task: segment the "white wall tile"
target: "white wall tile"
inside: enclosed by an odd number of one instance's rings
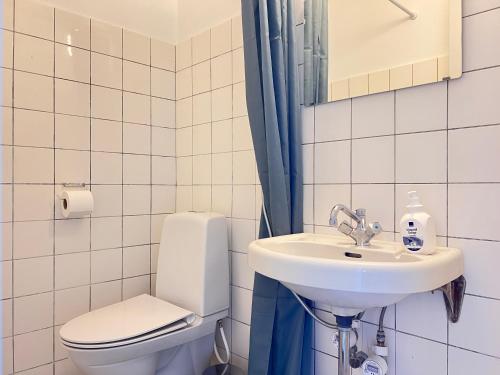
[[[449,82],[449,127],[453,128],[478,125],[495,124],[500,123],[500,107],[496,105],[495,99],[500,93],[500,68],[493,68],[491,69],[481,70],[463,74],[460,80],[453,80]]]
[[[499,328],[497,320],[495,318],[500,312],[500,301],[467,295],[464,300],[461,316],[459,322],[450,325],[449,336],[449,343],[451,345],[498,357],[500,352],[500,345],[498,336],[490,332],[497,332]],[[478,324],[478,322],[488,322],[488,324]]]
[[[192,137],[193,127],[188,127],[186,128],[178,129],[176,132],[176,156],[188,156],[193,154],[193,150]]]
[[[175,71],[175,47],[171,44],[154,39],[151,39],[151,65],[158,68],[166,69],[171,71]]]
[[[26,222],[15,222],[13,226],[13,237],[14,241],[13,248],[13,257],[16,259],[51,255],[53,252],[53,247],[54,243],[53,234],[54,226],[52,221],[28,221]]]
[[[85,251],[90,250],[90,219],[86,218],[82,219],[58,220],[55,223],[55,229],[54,236],[55,250],[56,254]]]
[[[426,182],[435,183],[442,183],[447,181],[447,157],[446,153],[447,147],[447,133],[444,131],[435,132],[401,135],[396,136],[396,152],[395,156],[396,170],[396,182],[401,183],[422,183]],[[418,152],[418,150],[425,150],[425,152]]]
[[[496,226],[496,214],[494,210],[485,210],[484,207],[497,207],[500,203],[499,193],[500,185],[494,184],[450,184],[449,189],[448,211],[449,229],[448,236],[489,240],[500,240],[500,235]]]
[[[338,142],[317,143],[314,148],[314,166],[315,170],[314,179],[314,183],[349,183],[351,175],[350,152],[351,146],[350,141],[336,141]]]
[[[129,60],[149,65],[150,63],[150,39],[144,35],[140,34],[127,30],[123,30],[123,58]]]
[[[15,297],[45,292],[52,290],[53,276],[53,257],[49,256],[50,257],[44,257],[25,259],[15,260],[14,263],[13,293]]]
[[[211,210],[211,185],[194,185],[193,188],[193,210],[199,212],[203,212]]]
[[[463,20],[463,49],[464,53],[463,70],[467,71],[500,65],[500,53],[493,47],[500,42],[500,10],[496,9],[490,11],[474,15]]]
[[[55,150],[55,183],[90,183],[90,151],[59,150]]]
[[[118,152],[122,152],[122,124],[119,122],[106,120],[92,119],[91,124],[91,136],[92,150],[95,151]]]
[[[143,125],[139,125],[128,123],[123,123],[123,151],[127,153],[142,154],[149,154],[151,141],[150,139],[151,135],[151,127]],[[129,159],[133,158],[132,156],[128,156],[125,158]],[[128,172],[125,168],[126,175]],[[146,174],[146,171],[141,172]]]
[[[394,181],[394,137],[393,136],[382,137],[362,139],[352,140],[352,182],[357,183],[389,183]]]
[[[193,101],[192,97],[187,97],[189,98],[182,99],[176,102],[176,125],[178,128],[190,126],[193,124],[193,115],[192,111]]]
[[[14,198],[13,202],[14,212],[14,220],[18,221],[27,220],[49,220],[53,218],[54,202],[54,187],[50,185],[14,185]]]
[[[122,120],[122,94],[120,91],[112,89],[96,86],[92,86],[91,92],[92,112],[92,117],[96,118],[120,121]]]
[[[212,120],[217,121],[231,118],[232,116],[233,104],[232,87],[228,86],[228,87],[223,88],[212,91]]]
[[[352,209],[365,208],[367,211],[367,219],[370,221],[376,221],[380,222],[384,231],[394,231],[394,185],[390,184],[361,184],[352,186]]]
[[[152,146],[151,153],[155,155],[166,156],[175,156],[175,149],[176,145],[175,138],[175,130],[166,128],[156,127],[151,127],[152,135]]]
[[[233,152],[233,184],[256,184],[256,178],[255,157],[252,151],[243,151],[239,152]]]
[[[92,83],[96,85],[106,86],[108,87],[120,89],[122,88],[122,60],[114,57],[97,53],[92,53],[91,58],[91,75]]]
[[[49,149],[22,147],[14,147],[14,183],[52,183],[54,176],[54,154],[53,150]]]
[[[237,83],[245,80],[245,76],[244,57],[243,48],[238,48],[232,52],[233,68],[232,77],[232,81],[233,83]]]
[[[453,347],[450,347],[448,356],[449,360],[449,373],[456,375],[465,375],[473,373],[484,374],[496,374],[500,368],[500,360],[497,358],[487,356]]]
[[[85,50],[74,47],[61,45],[62,44],[55,44],[55,75],[56,77],[68,79],[86,83],[90,82],[91,67],[90,66],[90,52]]]
[[[174,128],[176,127],[175,118],[175,101],[164,99],[152,97],[151,100],[151,119],[152,125],[159,126]]]
[[[212,161],[211,160],[211,155],[195,155],[193,158],[193,185],[207,185],[211,184],[211,179],[212,175],[211,168]]]
[[[232,29],[231,21],[229,20],[211,29],[211,57],[215,57],[230,51],[232,47],[232,39],[231,35]]]
[[[90,119],[84,117],[56,114],[55,117],[55,144],[56,148],[87,150],[90,150]]]
[[[91,152],[91,162],[92,166],[91,173],[91,179],[93,184],[122,184],[122,155],[118,154],[98,152]]]
[[[123,249],[123,267],[124,277],[131,277],[135,276],[144,275],[150,272],[150,246],[136,246],[132,247],[127,247]]]
[[[46,40],[17,33],[14,36],[15,49],[14,50],[14,65],[15,69],[52,76],[54,72],[54,43]]]
[[[14,299],[14,312],[15,316],[14,323],[14,334],[20,334],[51,327],[53,324],[53,292],[48,293],[38,294]]]
[[[211,88],[215,89],[227,86],[232,83],[232,53],[226,53],[216,57],[211,60]]]
[[[248,219],[255,219],[255,187],[252,185],[233,185],[233,205],[232,216],[233,218]]]
[[[128,216],[124,217],[123,222],[123,242],[124,246],[142,245],[150,242],[150,217],[147,215],[143,215],[139,216]]]
[[[233,135],[232,120],[223,120],[225,121],[212,122],[212,152],[216,153],[219,152],[230,152],[232,149],[232,139]]]
[[[122,293],[122,283],[121,279],[116,281],[108,282],[92,285],[91,290],[91,311],[101,307],[121,301]]]
[[[91,218],[91,246],[92,250],[112,248],[120,247],[122,243],[122,217],[106,217],[102,218]]]
[[[93,19],[91,21],[91,31],[92,35],[91,42],[91,47],[92,51],[98,52],[117,57],[122,57],[122,29]]]
[[[96,283],[118,279],[122,278],[122,248],[117,249],[103,250],[91,252],[91,279],[92,283]]]
[[[249,113],[247,111],[246,96],[246,91],[245,82],[241,82],[233,85],[233,117],[245,116]]]
[[[90,49],[90,19],[86,17],[76,14],[67,12],[59,9],[55,9],[55,41],[61,43],[87,49]]]
[[[200,124],[207,123],[211,121],[211,92],[207,92],[197,95],[193,96],[193,124],[195,125]]]
[[[420,293],[408,297],[396,305],[397,310],[396,321],[398,331],[404,332],[444,343],[447,343],[447,315],[443,300],[441,293]]]
[[[227,217],[231,217],[232,209],[232,204],[233,194],[231,185],[212,185],[212,211],[220,213]]]
[[[343,204],[350,206],[351,197],[349,185],[315,185],[314,190],[314,225],[328,225],[331,208],[336,204]]]
[[[53,147],[54,137],[54,115],[51,113],[28,110],[14,109],[14,144],[24,146],[47,147]]]
[[[499,299],[500,295],[497,285],[497,279],[495,267],[485,267],[483,262],[487,259],[488,263],[495,264],[500,254],[498,250],[500,246],[499,242],[487,241],[482,241],[461,239],[449,238],[448,245],[462,250],[464,256],[465,276],[467,280],[467,292],[474,295],[482,296]]]
[[[385,93],[352,99],[352,135],[354,138],[380,135],[394,134],[394,92]]]
[[[465,129],[461,129],[449,132],[449,146],[448,150],[449,168],[449,182],[500,182],[500,173],[496,167],[497,162],[500,158],[499,144],[500,126],[493,126]]]
[[[193,78],[193,94],[197,94],[211,90],[211,65],[210,61],[206,61],[193,66],[192,70]]]
[[[200,62],[210,59],[210,43],[211,35],[210,30],[209,30],[197,35],[192,38],[192,63],[197,64]]]
[[[447,374],[447,350],[446,345],[397,332],[396,337],[397,342],[396,351],[396,372],[407,375],[428,374]]]
[[[150,277],[151,276],[147,275],[137,277],[125,279],[123,281],[123,298],[126,299],[134,297],[143,294],[150,294]]]
[[[500,6],[500,2],[497,0],[465,0],[463,3],[463,15],[466,16],[485,11],[496,8]]]
[[[122,213],[122,186],[118,185],[93,185],[91,188],[94,200],[94,209],[92,213],[92,217],[107,216],[120,216]]]
[[[252,292],[253,291],[233,286],[231,289],[231,302],[231,312],[232,318],[240,322],[250,325],[251,316]]]
[[[54,9],[34,0],[23,0],[16,2],[15,13],[15,31],[35,36],[46,39],[53,40],[54,34]]]
[[[151,200],[152,212],[154,214],[167,213],[171,213],[175,212],[175,186],[167,186],[153,185],[151,189],[152,189],[152,202]]]
[[[14,87],[14,105],[18,108],[22,108],[45,111],[51,112],[54,109],[53,96],[54,83],[52,78],[18,71],[14,71],[14,77],[16,84]],[[4,95],[4,105],[10,105],[9,97]],[[4,73],[4,85],[8,84],[7,79],[9,76]]]
[[[232,172],[233,168],[232,155],[231,153],[222,153],[220,154],[212,154],[212,161],[213,162],[212,169],[212,184],[232,184],[233,180]]]
[[[176,70],[179,71],[188,67],[192,65],[192,49],[191,38],[181,42],[176,45]]]
[[[233,151],[253,150],[253,144],[250,126],[249,122],[249,118],[247,116],[243,117],[233,118]]]
[[[83,286],[81,287],[57,291],[54,294],[54,322],[56,325],[65,323],[72,319],[89,311],[90,303],[90,286]]]
[[[123,157],[123,164],[124,168],[123,183],[126,184],[149,184],[151,180],[150,167],[150,157],[146,155],[133,155],[125,154]]]
[[[169,99],[175,99],[175,73],[161,69],[151,68],[151,95],[159,97]]]
[[[193,126],[193,154],[207,154],[211,152],[211,124],[205,124],[203,125]]]
[[[55,255],[55,289],[64,289],[90,284],[90,276],[91,272],[90,267],[90,262],[91,256],[89,251],[71,254],[59,255]]]
[[[191,156],[189,157],[176,157],[176,181],[177,185],[193,185],[193,161]]]
[[[435,84],[419,86],[396,91],[396,133],[401,133],[432,130],[446,129],[447,125],[447,83],[443,82]]]
[[[176,165],[175,158],[171,157],[153,156],[152,159],[152,171],[151,182],[154,184],[175,185],[176,181]]]
[[[256,239],[255,226],[254,220],[233,219],[231,223],[231,246],[233,251],[241,252],[246,253],[249,245],[252,241]]]
[[[151,84],[150,73],[151,75],[150,67],[140,64],[132,62],[127,61],[123,61],[123,89],[127,91],[148,95],[150,94]]]
[[[317,106],[311,116],[315,119],[314,128],[314,136],[316,141],[329,141],[333,140],[346,139],[350,138],[351,132],[351,100],[344,100],[329,103]],[[305,112],[312,112],[310,109],[305,109]]]
[[[176,75],[176,99],[180,99],[185,98],[189,96],[192,96],[193,92],[193,81],[192,68],[190,67],[179,71]]]
[[[43,330],[32,332],[17,336],[14,339],[14,371],[20,371],[34,367],[51,362],[53,355],[53,328],[49,328]]]
[[[151,117],[151,98],[148,96],[134,93],[124,92],[123,95],[123,120],[126,122],[145,124],[149,125]]]
[[[58,79],[55,79],[55,111],[59,113],[83,116],[89,117],[90,112],[90,92],[91,94],[90,85],[82,83]],[[94,93],[95,89],[93,86],[92,93],[92,103],[95,103]]]
[[[248,358],[249,346],[250,326],[236,321],[232,319],[232,326],[231,330],[232,334],[232,351],[237,355],[244,358]]]
[[[247,258],[247,254],[233,252],[231,257],[232,261],[232,268],[231,266],[232,274],[232,284],[244,288],[249,289],[253,289],[254,276],[254,272],[248,265]]]
[[[123,185],[123,215],[133,215],[148,214],[150,213],[151,191],[151,187],[147,185]]]

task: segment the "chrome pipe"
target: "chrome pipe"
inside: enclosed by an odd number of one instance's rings
[[[350,354],[350,332],[351,328],[338,327],[339,336],[338,349],[338,375],[350,375],[350,371],[351,369],[349,360]]]

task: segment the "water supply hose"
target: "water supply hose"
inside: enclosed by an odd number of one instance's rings
[[[228,364],[230,360],[231,354],[222,323],[222,319],[217,322],[223,342],[225,351],[226,351],[226,360],[223,360],[218,350],[216,343],[215,339],[213,345],[214,351],[214,353],[218,361],[222,364]]]

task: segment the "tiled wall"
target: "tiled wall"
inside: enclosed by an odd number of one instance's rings
[[[464,73],[461,79],[335,102],[305,109],[303,139],[305,175],[305,221],[307,230],[320,233],[333,231],[328,226],[329,211],[336,202],[367,209],[368,219],[380,221],[385,231],[381,238],[397,239],[399,222],[404,211],[407,190],[418,190],[427,210],[436,218],[439,243],[463,249],[465,257],[465,273],[468,283],[461,320],[456,324],[448,323],[441,293],[426,293],[413,296],[390,308],[385,320],[387,339],[390,350],[389,362],[390,374],[405,375],[427,374],[432,375],[500,374],[500,292],[497,268],[500,263],[500,234],[497,210],[500,205],[500,54],[500,1],[464,0],[463,27]],[[333,374],[336,366],[335,349],[331,342],[332,332],[317,325],[315,341],[316,375]],[[375,343],[377,311],[371,311],[366,314],[361,334],[361,341],[365,350]],[[303,27],[299,13],[298,32]]]
[[[3,287],[2,304],[4,315],[4,374],[77,374],[57,340],[58,327],[71,318],[95,308],[150,290],[155,285],[150,273],[154,269],[161,222],[164,215],[175,211],[175,47],[95,20],[56,10],[28,0],[14,0],[4,0],[3,44],[3,158]],[[85,182],[95,195],[95,209],[90,218],[62,220],[57,195],[63,183]]]
[[[260,209],[260,189],[258,185],[253,147],[246,109],[241,19],[237,17],[213,28],[182,43],[177,46],[176,60],[177,129],[176,133],[177,177],[177,211],[193,210],[198,211],[213,210],[226,215],[230,224],[231,260],[232,269],[231,294],[232,301],[231,318],[224,323],[232,340],[233,362],[246,369],[247,364],[251,298],[251,290],[253,286],[253,275],[247,266],[246,255],[248,243],[256,237],[257,220]]]

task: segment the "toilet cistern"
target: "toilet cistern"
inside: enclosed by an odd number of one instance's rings
[[[337,228],[342,233],[352,238],[358,246],[365,246],[369,245],[371,239],[382,231],[382,225],[378,222],[373,222],[366,225],[366,209],[363,208],[359,208],[353,211],[344,205],[340,204],[336,204],[331,210],[330,215],[329,224]],[[346,221],[339,224],[338,223],[338,215],[341,211],[356,223],[355,228]]]

